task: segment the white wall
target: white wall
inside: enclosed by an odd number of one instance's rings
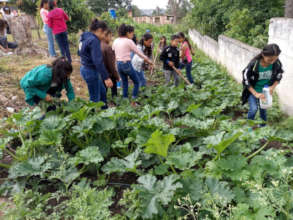
[[[197,30],[190,30],[189,35],[191,39],[197,46],[200,49],[212,59],[226,67],[229,73],[235,78],[237,82],[241,83],[242,79],[242,71],[254,56],[261,52],[261,50],[250,46],[239,41],[225,36],[223,35],[219,36],[218,41],[216,41],[207,36],[202,36]],[[269,43],[275,43],[279,45],[282,51],[280,58],[285,70],[284,77],[281,83],[278,87],[277,91],[282,108],[284,112],[290,115],[293,115],[293,19],[283,18],[275,18],[271,19],[269,35]]]
[[[278,91],[279,99],[281,103],[282,109],[289,114],[293,116],[293,19],[285,18],[274,18],[270,20],[269,39],[269,43],[275,43],[279,45],[282,51],[281,56],[280,54],[280,59],[283,64],[284,72],[283,79],[281,83],[278,87]]]

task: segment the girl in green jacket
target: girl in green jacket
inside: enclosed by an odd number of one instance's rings
[[[25,93],[25,100],[28,104],[32,106],[38,104],[41,100],[45,100],[47,102],[51,102],[53,97],[61,98],[61,91],[65,88],[67,92],[67,96],[69,101],[73,100],[75,98],[75,94],[72,85],[70,81],[70,76],[73,70],[72,65],[63,57],[57,59],[50,65],[44,65],[38,66],[33,69],[24,75],[20,82],[21,87]]]

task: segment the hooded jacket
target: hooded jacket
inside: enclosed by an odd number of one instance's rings
[[[109,78],[109,74],[105,67],[101,47],[101,42],[96,35],[91,32],[85,32],[81,35],[80,39],[78,55],[81,57],[81,65],[88,68],[96,70],[97,74],[101,74],[101,76],[104,81],[108,79]]]
[[[56,8],[49,12],[47,19],[48,17],[48,25],[52,30],[54,35],[56,35],[67,31],[67,28],[66,21],[70,20],[69,19],[68,15],[63,11],[64,10],[60,8]]]
[[[247,102],[249,97],[251,94],[249,90],[250,86],[254,88],[259,79],[259,68],[260,60],[252,60],[248,65],[243,71],[243,86],[242,99],[242,103],[243,105]],[[269,83],[269,86],[272,86],[276,81],[280,82],[282,78],[284,72],[282,68],[282,64],[279,59],[273,64],[272,71],[272,76]]]

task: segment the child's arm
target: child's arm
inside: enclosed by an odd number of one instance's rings
[[[8,49],[3,47],[4,46],[0,45],[0,49],[7,53],[8,51]]]
[[[131,50],[146,61],[147,63],[152,64],[153,64],[151,60],[140,51],[134,43],[133,41],[128,41],[130,42],[129,46],[130,45]]]
[[[70,80],[68,80],[67,83],[67,87],[65,88],[67,92],[67,94],[66,94],[69,102],[70,101],[71,101],[75,99],[75,95],[73,87]]]
[[[68,22],[69,18],[66,12],[62,9],[63,13],[63,15],[66,22],[67,20]]]

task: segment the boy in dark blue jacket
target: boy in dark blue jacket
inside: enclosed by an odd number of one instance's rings
[[[168,85],[170,82],[171,75],[172,77],[173,75],[175,86],[178,86],[179,84],[179,78],[173,67],[179,68],[180,62],[180,53],[178,48],[179,40],[179,36],[175,35],[174,34],[171,38],[171,42],[170,45],[164,48],[160,56],[160,60],[163,61],[163,67],[166,81],[166,85]]]
[[[90,32],[83,33],[80,39],[79,49],[78,53],[81,58],[81,67],[80,71],[83,78],[86,82],[88,87],[90,97],[90,101],[95,102],[103,101],[106,105],[107,104],[105,83],[106,87],[111,88],[113,85],[108,72],[105,67],[102,54],[101,47],[101,40],[104,39],[108,29],[106,23],[97,19],[94,19],[90,27]]]

